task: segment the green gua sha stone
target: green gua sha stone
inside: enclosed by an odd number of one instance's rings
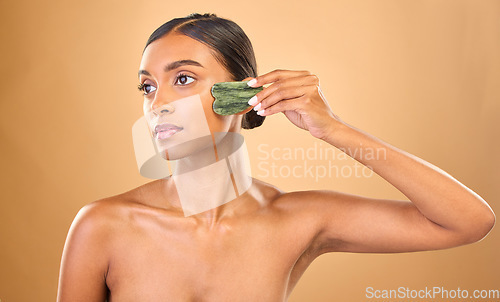
[[[211,93],[215,99],[213,103],[213,111],[220,115],[233,115],[244,111],[250,107],[248,103],[249,99],[254,96],[259,92],[263,90],[263,87],[253,88],[247,85],[247,81],[241,81],[239,82],[222,82],[214,84],[211,89]]]

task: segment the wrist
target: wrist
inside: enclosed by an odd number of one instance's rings
[[[338,148],[341,144],[342,139],[345,139],[348,134],[349,136],[349,131],[352,131],[352,127],[343,121],[337,118],[333,120],[333,121],[329,126],[324,137],[321,139],[328,143]]]

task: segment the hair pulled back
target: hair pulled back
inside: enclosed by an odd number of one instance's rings
[[[240,81],[248,77],[257,77],[257,66],[253,48],[249,39],[240,26],[230,20],[219,17],[214,14],[202,14],[194,13],[182,18],[175,18],[163,24],[154,31],[149,38],[144,49],[153,42],[171,32],[174,32],[185,35],[205,44],[213,50],[215,58],[222,64],[231,75],[234,81]],[[242,121],[242,128],[247,129],[251,129],[262,125],[265,117],[257,115],[254,110],[250,110],[248,113],[244,114]]]

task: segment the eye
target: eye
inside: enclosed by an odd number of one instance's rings
[[[177,75],[175,85],[187,85],[193,83],[195,79],[193,77],[183,74]]]
[[[156,87],[153,86],[149,84],[145,84],[143,83],[139,85],[138,86],[138,90],[141,91],[146,95],[156,90]]]

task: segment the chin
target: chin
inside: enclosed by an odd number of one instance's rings
[[[158,151],[164,159],[172,161],[190,157],[195,159],[196,163],[203,165],[214,163],[217,159],[219,160],[228,156],[237,150],[244,142],[244,137],[238,132],[216,132],[211,135],[201,137],[180,143],[176,143],[173,141],[166,143],[157,142]],[[217,150],[217,158],[214,151]],[[216,147],[214,149],[214,142]]]
[[[194,155],[199,155],[205,157],[210,160],[215,161],[215,156],[213,140],[211,135],[207,135],[209,136],[204,136],[187,141],[180,142],[178,143],[174,141],[163,142],[161,141],[155,141],[159,152],[164,159],[172,161],[173,160],[178,160],[183,158],[187,158]]]

